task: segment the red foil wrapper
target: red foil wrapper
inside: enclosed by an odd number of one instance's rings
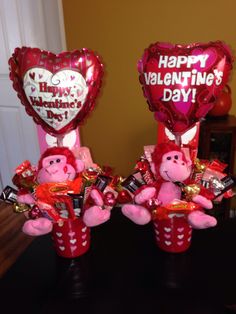
[[[79,177],[73,181],[69,181],[60,183],[47,183],[39,185],[36,189],[35,195],[37,200],[36,204],[38,205],[44,216],[50,219],[55,222],[62,221],[64,218],[61,217],[59,209],[56,204],[64,203],[70,217],[70,218],[75,219],[76,217],[73,207],[72,199],[67,195],[71,193],[74,194],[79,194],[81,190],[82,183],[82,179],[83,178]]]
[[[19,189],[24,188],[29,189],[27,190],[32,191],[37,184],[37,172],[35,167],[31,165],[31,163],[27,160],[25,161],[17,167],[15,171],[16,173],[12,180],[13,184],[17,186]]]
[[[146,184],[150,184],[154,183],[155,179],[153,174],[150,168],[150,165],[148,161],[145,157],[141,157],[141,159],[136,163],[135,170],[138,172],[140,172],[143,179]]]
[[[160,206],[155,209],[152,214],[152,216],[153,220],[158,219],[160,220],[168,218],[169,214],[173,213],[175,214],[179,213],[180,214],[188,214],[194,210],[200,209],[200,206],[192,202],[189,202],[178,200],[164,206]]]

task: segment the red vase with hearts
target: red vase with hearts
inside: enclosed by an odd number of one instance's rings
[[[153,222],[156,242],[159,248],[167,252],[174,253],[178,253],[186,251],[190,247],[192,235],[192,227],[188,223],[185,214],[179,213],[170,213],[166,219],[155,219]]]
[[[67,219],[59,223],[54,223],[52,232],[52,236],[56,253],[60,256],[67,258],[74,258],[84,254],[87,252],[90,246],[90,229],[83,222],[81,218],[74,219]]]

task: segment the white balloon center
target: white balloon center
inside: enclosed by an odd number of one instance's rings
[[[46,69],[35,67],[30,69],[25,73],[23,81],[23,87],[28,100],[32,107],[40,118],[51,127],[57,131],[61,129],[71,122],[77,115],[83,107],[88,93],[88,87],[85,80],[81,74],[73,70],[61,70],[54,74]]]

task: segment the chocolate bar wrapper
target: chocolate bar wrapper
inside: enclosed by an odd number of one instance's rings
[[[129,176],[123,181],[121,185],[122,185],[122,187],[130,193],[132,197],[133,197],[136,191],[144,185],[138,180],[136,178],[134,175],[131,175]]]
[[[82,194],[75,194],[69,193],[67,194],[71,197],[72,201],[73,207],[76,217],[80,217],[82,215],[83,211],[83,205],[84,195]]]
[[[226,192],[236,185],[236,177],[234,176],[228,175],[219,180],[216,178],[212,177],[210,180],[210,189],[214,195],[213,201],[214,200],[225,193]]]
[[[102,192],[104,192],[105,188],[111,183],[112,179],[112,177],[103,175],[98,175],[97,179],[94,185],[96,188]]]
[[[142,156],[138,162],[136,163],[135,170],[141,174],[142,179],[146,184],[150,184],[154,183],[155,179],[150,167],[150,165],[148,161],[145,156]]]
[[[12,204],[16,202],[17,202],[17,193],[18,193],[16,189],[15,189],[10,186],[6,186],[3,190],[0,196],[0,199],[7,203]]]
[[[115,203],[115,199],[117,198],[118,194],[118,192],[113,189],[110,185],[110,184],[112,181],[112,177],[105,175],[99,175],[94,185],[94,187],[98,189],[101,193],[102,191],[104,202],[104,208],[110,210],[111,210]],[[112,193],[113,197],[113,204],[111,205],[105,204],[106,202],[106,194],[108,193]]]

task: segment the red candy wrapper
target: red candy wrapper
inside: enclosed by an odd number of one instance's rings
[[[150,184],[154,183],[155,179],[152,172],[150,168],[150,165],[148,161],[145,157],[141,157],[139,161],[136,163],[135,170],[142,175],[141,176],[141,177],[146,184]]]
[[[17,167],[15,171],[16,173],[12,180],[13,184],[17,186],[20,189],[24,188],[28,190],[29,191],[33,191],[33,190],[37,184],[37,172],[36,167],[32,166],[30,162],[27,160],[25,161]]]
[[[112,183],[113,178],[110,175],[111,173],[107,167],[106,166],[107,171],[106,172],[105,171],[106,175],[102,175],[104,174],[98,176],[97,179],[92,188],[96,188],[100,193],[103,199],[104,203],[105,209],[111,210],[114,205],[115,205],[118,194],[117,190],[116,192],[115,190]]]
[[[203,186],[213,193],[213,197],[210,199],[221,201],[223,197],[232,197],[233,195],[231,188],[236,184],[235,179],[235,177],[230,175],[227,176],[224,172],[227,166],[227,164],[223,163],[218,160],[214,160],[210,162],[209,162],[203,175],[202,178],[201,182]]]
[[[83,178],[79,177],[73,181],[69,181],[61,183],[47,183],[39,185],[36,189],[35,193],[37,201],[36,202],[44,216],[48,218],[54,222],[58,222],[68,218],[62,215],[63,211],[67,211],[69,218],[74,219],[76,218],[76,214],[73,207],[73,199],[68,195],[73,194],[79,194],[81,191],[82,183],[82,179]]]

